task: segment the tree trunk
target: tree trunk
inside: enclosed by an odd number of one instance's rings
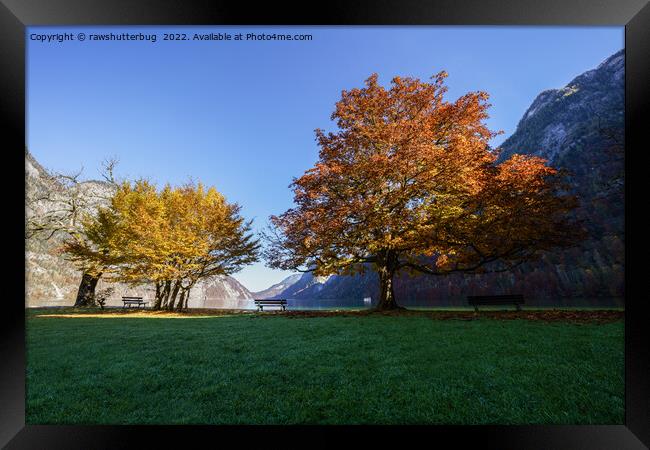
[[[182,289],[180,293],[179,301],[177,306],[177,310],[180,311],[184,310],[183,309],[184,301],[186,293],[185,289]]]
[[[185,303],[184,308],[187,309],[188,309],[188,303],[190,294],[191,286],[188,288],[187,289],[185,295]]]
[[[160,295],[159,299],[157,299],[154,309],[164,309],[166,306],[169,297],[171,285],[171,281],[165,281],[163,286],[161,290],[160,291]]]
[[[380,282],[380,297],[375,310],[383,311],[388,310],[405,309],[397,304],[394,291],[394,286],[393,281],[394,275],[397,269],[398,260],[397,255],[390,252],[386,252],[379,255],[378,259],[379,261],[377,269]]]
[[[95,301],[95,290],[98,282],[101,276],[101,273],[97,275],[93,275],[87,272],[84,272],[79,287],[74,307],[81,307],[94,305]]]
[[[169,311],[174,309],[175,302],[180,288],[180,281],[176,281],[174,287],[168,306]]]
[[[162,283],[160,282],[156,282],[156,287],[155,302],[153,308],[155,310],[159,310],[161,306],[162,298]]]
[[[378,271],[380,282],[380,297],[376,309],[381,311],[398,309],[399,307],[396,302],[393,283],[393,274],[385,267],[380,267]]]
[[[168,307],[168,304],[171,293],[171,289],[172,281],[166,281],[165,286],[163,302],[162,308],[165,309]]]

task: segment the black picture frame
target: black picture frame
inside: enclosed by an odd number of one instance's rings
[[[637,279],[642,268],[632,263],[635,252],[641,256],[642,234],[632,221],[632,214],[644,207],[641,189],[643,185],[632,169],[638,167],[646,150],[642,145],[649,106],[650,5],[644,0],[593,1],[587,0],[519,1],[479,0],[448,0],[431,2],[396,0],[283,4],[269,2],[252,5],[247,2],[176,1],[22,0],[0,0],[0,53],[3,94],[0,98],[5,142],[11,142],[3,153],[6,164],[2,179],[5,195],[15,200],[4,221],[5,235],[14,247],[7,250],[4,286],[16,289],[15,294],[4,291],[0,351],[0,445],[15,448],[129,448],[142,440],[149,447],[178,442],[187,447],[203,441],[219,445],[227,434],[241,442],[254,437],[310,445],[316,441],[338,443],[352,434],[366,433],[373,438],[424,438],[427,444],[438,444],[444,440],[453,444],[502,449],[540,448],[638,449],[650,445],[649,383],[650,353],[648,349],[648,311],[645,298],[637,294],[643,287]],[[625,425],[580,426],[442,426],[418,427],[296,427],[307,434],[300,436],[281,427],[246,427],[174,426],[60,426],[25,425],[25,310],[18,298],[24,290],[24,247],[19,236],[24,234],[24,224],[19,224],[18,217],[24,217],[24,203],[18,196],[24,158],[25,130],[25,27],[33,25],[155,25],[165,25],[247,25],[266,24],[289,25],[612,25],[625,26],[626,80],[626,269],[625,354],[626,408]]]

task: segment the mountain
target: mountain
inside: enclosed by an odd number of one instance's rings
[[[252,293],[234,278],[230,276],[226,276],[220,275],[203,280],[197,284],[197,291],[200,292],[202,298],[207,299],[236,299],[241,300],[254,298],[253,297]]]
[[[510,273],[478,275],[455,274],[443,277],[401,275],[394,281],[397,299],[405,304],[427,301],[442,305],[462,304],[465,296],[477,294],[522,293],[539,304],[548,305],[570,304],[577,298],[621,298],[624,293],[624,203],[623,193],[624,177],[623,152],[624,118],[624,49],[608,58],[597,67],[576,77],[563,88],[542,91],[532,103],[519,122],[516,130],[500,147],[499,161],[503,161],[515,153],[535,155],[545,158],[551,166],[568,171],[571,189],[580,199],[581,205],[576,213],[590,233],[590,239],[575,248],[544,254],[540,261],[525,264]],[[378,298],[378,278],[373,271],[351,276],[331,276],[316,289],[297,290],[295,286],[309,282],[309,274],[280,296],[303,299],[360,299],[366,297]]]
[[[569,174],[569,181],[581,201],[579,213],[596,240],[601,240],[605,236],[623,236],[624,222],[624,156],[624,49],[608,58],[595,69],[586,72],[573,79],[568,85],[561,89],[544,91],[535,100],[521,119],[514,134],[502,143],[500,159],[505,159],[514,153],[532,154],[547,159],[550,165],[567,170]]]
[[[37,238],[26,239],[25,255],[26,269],[26,306],[73,305],[82,273],[70,262],[57,252],[65,236],[56,234],[49,239]],[[70,186],[64,185],[51,176],[26,149],[25,160],[25,179],[27,196],[36,200],[26,205],[26,218],[53,211],[62,206],[67,208],[72,195]],[[253,298],[252,293],[231,276],[216,276],[200,281],[190,292],[189,305],[199,307],[208,304],[214,306],[239,307],[239,303]],[[82,194],[79,198],[85,208],[90,211],[107,202],[115,188],[109,183],[103,181],[91,180],[79,183],[76,187]],[[97,293],[111,287],[115,290],[107,301],[108,305],[121,305],[121,296],[139,295],[149,299],[154,298],[155,288],[151,285],[143,285],[135,287],[119,283],[107,283],[101,280],[97,287]],[[50,200],[38,200],[46,197]]]
[[[279,294],[280,295],[285,298],[314,298],[325,286],[331,277],[327,276],[315,276],[311,273],[304,273],[290,286]]]
[[[514,134],[501,145],[502,152],[499,159],[503,160],[515,153],[529,153],[546,158],[551,166],[574,168],[581,163],[570,159],[575,154],[585,157],[585,153],[596,154],[603,143],[603,137],[598,128],[613,126],[622,129],[624,122],[624,49],[607,58],[595,69],[586,72],[576,77],[563,88],[547,90],[539,94],[521,118]]]
[[[259,299],[269,299],[276,298],[280,294],[286,291],[293,285],[298,282],[302,278],[302,274],[295,274],[288,277],[264,290],[257,292],[253,293],[254,298]]]

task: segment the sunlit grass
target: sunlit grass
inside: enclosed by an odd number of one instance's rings
[[[231,313],[221,317],[185,316],[188,320],[174,320],[150,312],[72,314],[77,318],[43,317],[36,311],[27,314],[27,424],[293,424],[297,423],[320,424],[348,423],[413,424],[621,424],[624,412],[623,321],[601,324],[580,324],[518,320],[432,320],[431,316],[379,316],[292,317],[281,314]]]
[[[98,318],[102,319],[117,318],[146,318],[163,319],[180,318],[184,319],[193,318],[204,318],[227,317],[236,314],[252,314],[254,311],[238,310],[200,309],[181,311],[183,312],[173,311],[130,308],[108,308],[104,309],[96,308],[88,308],[82,309],[69,307],[71,308],[34,308],[27,310],[27,317],[44,318]]]

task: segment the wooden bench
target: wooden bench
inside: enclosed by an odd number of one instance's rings
[[[135,297],[123,296],[122,299],[123,303],[123,308],[127,308],[126,307],[128,304],[130,309],[134,304],[137,307],[141,307],[144,309],[148,302],[143,301],[143,297]]]
[[[282,311],[286,310],[287,303],[287,299],[255,299],[255,303],[259,310],[259,311],[263,311],[264,306],[274,306],[281,307]]]
[[[467,299],[469,304],[474,306],[476,312],[478,310],[478,306],[481,305],[515,305],[518,311],[522,310],[521,309],[521,305],[524,304],[524,299],[523,295],[494,295],[490,296],[468,296]]]

